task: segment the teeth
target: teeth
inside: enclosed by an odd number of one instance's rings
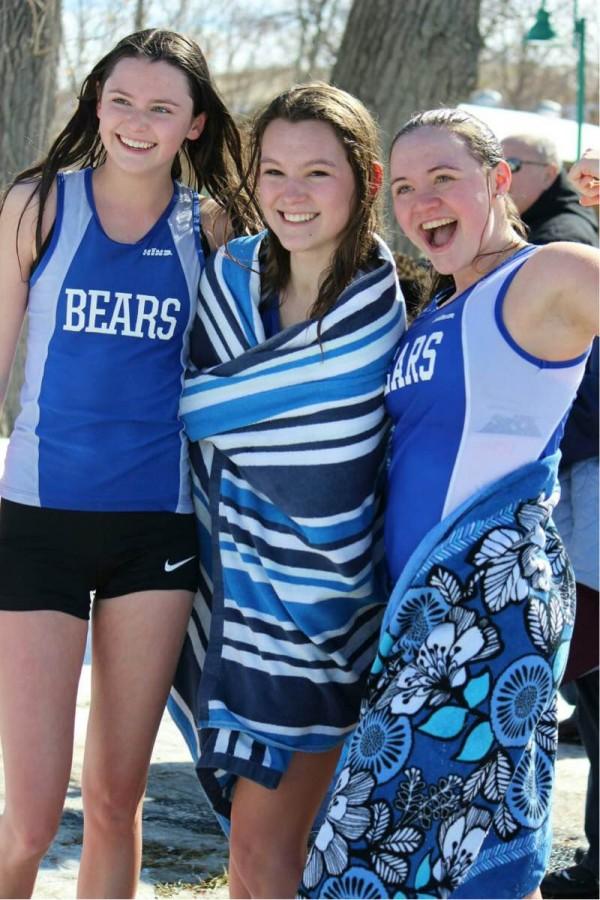
[[[125,145],[135,149],[150,149],[155,145],[152,143],[139,141],[132,139],[119,135],[120,139]]]
[[[287,213],[283,212],[282,214],[284,219],[289,222],[306,222],[310,221],[316,217],[317,213],[303,213],[295,214]]]
[[[452,218],[442,218],[444,219],[434,220],[421,224],[421,228],[425,230],[430,230],[445,225],[454,223],[456,220]]]

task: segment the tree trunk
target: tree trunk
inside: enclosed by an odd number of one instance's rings
[[[145,0],[136,0],[136,4],[134,18],[134,32],[140,31],[145,28],[145,19],[146,17]]]
[[[360,98],[375,115],[381,128],[384,152],[386,159],[393,135],[414,111],[442,106],[452,106],[467,99],[476,85],[478,59],[481,43],[478,27],[480,0],[358,0],[354,0],[332,76],[333,83]],[[394,245],[406,251],[407,245],[395,236]]]
[[[61,0],[3,0],[0,4],[0,82],[2,89],[0,96],[0,183],[4,189],[16,174],[42,156],[45,151],[54,110],[56,80],[61,32]],[[0,420],[0,434],[6,434],[10,431],[19,407],[18,395],[23,376],[24,342],[22,337],[15,359],[11,381]]]

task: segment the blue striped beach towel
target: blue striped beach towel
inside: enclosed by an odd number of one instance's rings
[[[322,752],[342,742],[355,725],[365,680],[374,656],[385,597],[382,538],[382,500],[388,427],[383,405],[383,386],[395,345],[405,327],[404,305],[390,250],[379,240],[376,266],[356,277],[321,321],[296,324],[265,341],[259,307],[261,297],[259,252],[265,234],[233,241],[210,260],[202,276],[198,314],[193,333],[191,359],[203,368],[188,373],[180,409],[190,441],[195,505],[201,550],[201,581],[169,705],[193,753],[200,779],[218,815],[228,819],[232,784],[238,774],[274,789],[295,750]]]

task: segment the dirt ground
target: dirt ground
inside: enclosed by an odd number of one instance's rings
[[[227,895],[224,874],[227,863],[226,843],[200,789],[185,745],[169,716],[164,715],[153,757],[144,811],[144,852],[142,878],[138,894],[139,898],[162,897],[186,898],[199,897],[223,897]],[[80,782],[83,748],[89,703],[90,667],[86,664],[81,679],[78,700],[74,762],[65,811],[59,833],[41,869],[34,896],[48,900],[64,900],[75,895],[82,826]],[[583,815],[588,763],[579,745],[561,745],[557,770],[557,790],[554,811],[555,846],[551,867],[557,868],[570,863],[576,848],[583,844]],[[3,797],[3,780],[0,772],[0,805]],[[562,716],[568,714],[568,707],[562,706]]]
[[[138,898],[160,897],[189,898],[227,896],[225,873],[227,862],[226,842],[199,787],[186,746],[169,716],[165,713],[154,752],[144,808],[144,850],[142,874]],[[75,895],[82,829],[82,810],[80,784],[82,759],[90,691],[90,666],[84,665],[78,697],[74,761],[65,810],[59,832],[43,864],[37,882],[34,897],[46,900],[64,900]],[[580,745],[560,745],[557,769],[557,789],[553,814],[555,840],[551,865],[552,870],[570,864],[576,848],[584,844],[583,819],[588,763]],[[3,805],[4,787],[2,768],[0,764],[0,809]],[[569,708],[559,698],[560,717],[568,716]],[[0,438],[0,469],[6,442]]]

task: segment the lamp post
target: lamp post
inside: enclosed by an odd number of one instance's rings
[[[585,18],[578,15],[578,1],[574,0],[573,4],[574,38],[574,44],[578,51],[577,74],[577,152],[576,159],[580,158],[582,149],[582,130],[585,114],[585,42],[586,22]],[[550,16],[545,7],[545,0],[543,0],[536,14],[536,22],[524,37],[527,42],[549,41],[556,39],[556,34],[550,22]]]
[[[585,35],[586,21],[584,17],[578,17],[577,12],[577,0],[574,0],[574,40],[578,50],[577,81],[577,120],[578,124],[577,141],[577,154],[576,159],[581,158],[582,148],[582,128],[585,116]]]

